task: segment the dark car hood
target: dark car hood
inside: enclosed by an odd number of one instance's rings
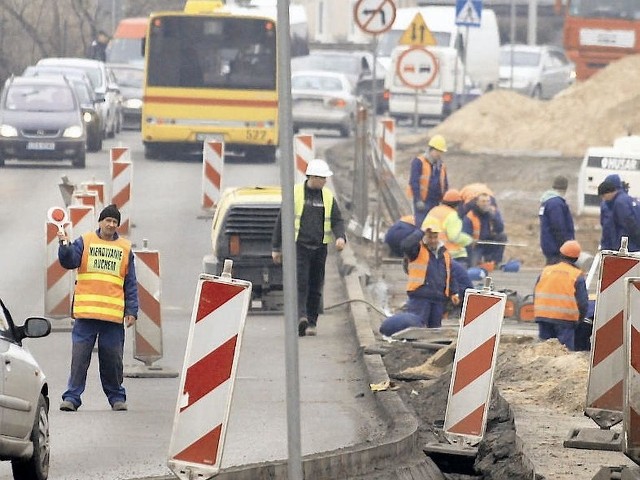
[[[82,125],[82,120],[78,111],[50,112],[38,112],[8,111],[4,110],[1,115],[1,119],[2,123],[8,124],[18,128],[24,128],[26,127],[34,129],[41,128],[65,128],[74,124]]]
[[[120,86],[119,88],[122,95],[125,99],[137,98],[141,99],[142,97],[142,89],[137,87],[126,87]]]

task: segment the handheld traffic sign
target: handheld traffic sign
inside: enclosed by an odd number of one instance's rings
[[[479,27],[481,23],[482,0],[456,0],[456,25],[460,26]]]
[[[359,28],[366,33],[375,34],[383,33],[389,30],[392,26],[395,20],[396,14],[396,8],[395,3],[391,0],[358,0],[354,7],[354,19]]]
[[[67,214],[66,210],[60,207],[56,207],[54,206],[49,209],[47,213],[47,217],[49,222],[57,226],[59,232],[64,233],[64,225],[69,223],[68,221]]]
[[[435,78],[438,72],[438,63],[435,55],[423,47],[416,46],[408,49],[400,54],[397,62],[396,73],[402,82],[409,87],[417,89],[424,88],[430,85]]]
[[[399,45],[424,46],[433,46],[437,45],[435,38],[427,26],[420,12],[418,12],[410,24],[404,32],[398,42]]]

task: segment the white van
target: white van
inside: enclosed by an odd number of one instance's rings
[[[467,62],[466,72],[474,83],[478,85],[483,92],[497,88],[499,76],[499,58],[500,40],[497,19],[494,11],[486,8],[482,10],[480,27],[458,27],[455,22],[455,6],[424,6],[418,7],[398,8],[392,29],[379,36],[377,52],[378,57],[383,65],[389,69],[391,64],[391,55],[402,35],[412,22],[418,12],[420,13],[439,46],[452,48],[458,50],[461,60]]]

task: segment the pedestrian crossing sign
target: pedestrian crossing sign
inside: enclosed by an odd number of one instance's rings
[[[398,42],[399,45],[420,46],[433,46],[437,45],[435,38],[427,26],[425,21],[420,12],[418,12],[415,16],[410,24],[404,32]]]
[[[468,26],[479,27],[481,23],[482,0],[456,0],[456,25],[461,26]]]

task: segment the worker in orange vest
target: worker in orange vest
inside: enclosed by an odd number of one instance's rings
[[[446,167],[443,161],[443,153],[447,152],[447,146],[445,138],[441,135],[435,135],[428,141],[428,148],[426,152],[415,157],[411,163],[408,189],[407,193],[413,204],[416,225],[421,225],[424,218],[432,208],[438,205],[448,188],[448,180]]]
[[[581,246],[576,240],[568,240],[560,247],[560,261],[544,268],[536,283],[534,291],[534,310],[535,320],[538,324],[540,340],[546,340],[552,338],[556,338],[571,351],[576,351],[575,334],[580,321],[586,317],[589,301],[584,274],[575,264],[581,253]]]

